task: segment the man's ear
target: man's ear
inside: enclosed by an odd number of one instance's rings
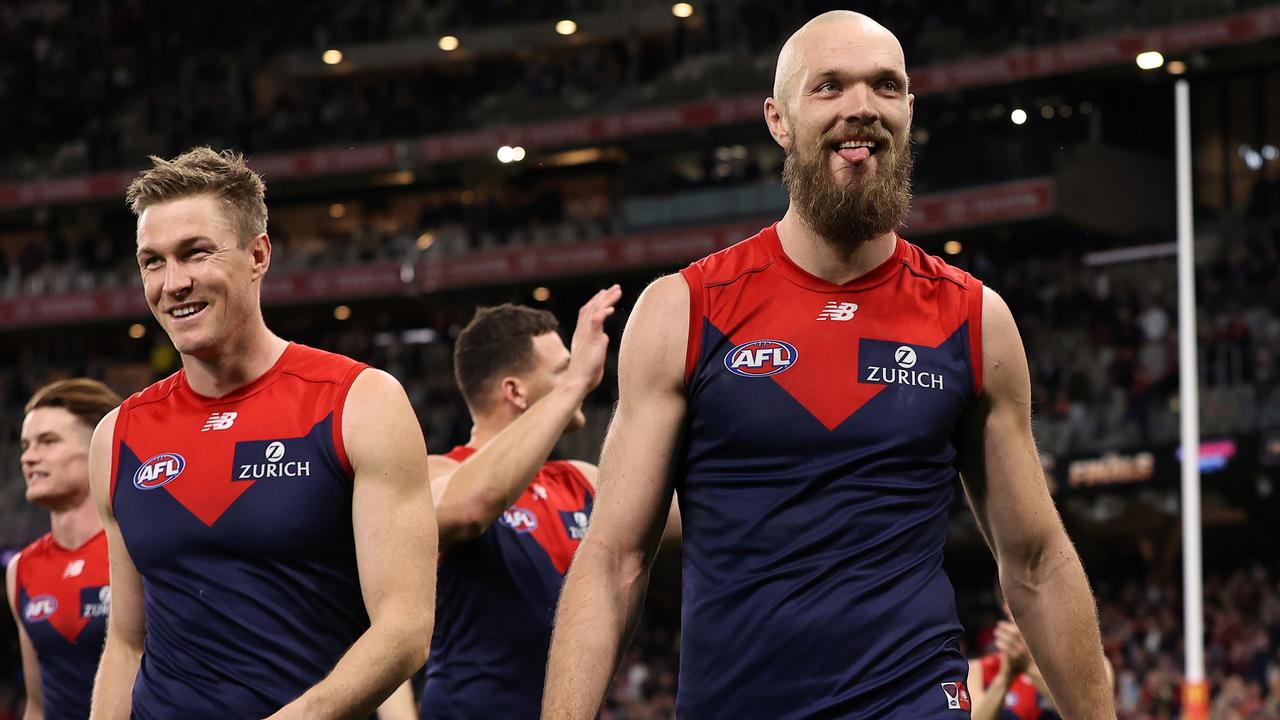
[[[782,101],[771,97],[765,100],[763,109],[766,123],[771,135],[779,146],[788,152],[791,141],[789,123],[785,116]]]
[[[522,412],[528,409],[529,403],[527,389],[519,377],[511,376],[506,376],[501,379],[499,386],[503,402],[508,403],[515,407]]]
[[[250,246],[253,262],[253,279],[258,280],[268,271],[270,263],[272,251],[272,246],[269,237],[265,232],[257,236],[251,241]]]

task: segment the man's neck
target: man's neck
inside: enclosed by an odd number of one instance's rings
[[[256,380],[272,368],[288,346],[288,342],[274,335],[262,324],[255,332],[242,334],[240,341],[219,349],[216,355],[204,358],[183,354],[182,359],[188,384],[196,393],[208,397],[222,397]]]
[[[50,511],[51,530],[55,541],[61,548],[74,551],[82,546],[102,529],[101,520],[91,499],[87,494],[80,503],[69,509]]]
[[[897,239],[895,233],[891,231],[866,241],[854,247],[848,247],[832,242],[815,231],[792,209],[788,210],[776,227],[783,250],[791,261],[810,274],[834,284],[841,285],[863,276],[889,259],[895,251]]]
[[[482,448],[516,419],[520,416],[504,410],[484,415],[473,416],[473,425],[470,438],[466,446],[478,449]]]

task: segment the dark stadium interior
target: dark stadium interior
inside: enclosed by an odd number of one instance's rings
[[[47,513],[24,503],[17,445],[23,405],[35,387],[58,377],[90,375],[126,395],[178,369],[178,355],[146,310],[133,254],[135,225],[114,179],[196,144],[234,148],[275,163],[265,171],[277,284],[264,295],[267,323],[282,337],[349,355],[391,372],[405,385],[433,453],[466,441],[470,424],[451,372],[452,341],[477,306],[512,301],[548,308],[570,332],[578,306],[598,288],[619,281],[626,295],[609,328],[615,343],[636,296],[650,280],[779,218],[788,202],[778,174],[784,159],[755,110],[769,91],[777,47],[806,17],[847,3],[794,0],[700,0],[689,18],[673,18],[669,4],[622,0],[318,2],[161,3],[154,0],[33,0],[0,7],[0,128],[11,141],[0,149],[0,545],[5,557],[47,530]],[[1031,368],[1036,437],[1055,498],[1095,588],[1121,719],[1178,717],[1183,662],[1173,161],[1173,76],[1167,67],[1144,72],[1130,59],[962,80],[921,91],[914,108],[915,210],[902,235],[983,279],[1007,300],[1019,325]],[[975,69],[974,61],[1057,44],[1089,54],[1087,43],[1132,31],[1268,15],[1272,29],[1242,38],[1209,36],[1165,57],[1191,79],[1197,254],[1197,309],[1203,475],[1206,657],[1213,718],[1280,718],[1280,354],[1280,5],[1251,0],[927,2],[856,3],[902,37],[910,68]],[[673,718],[679,631],[679,550],[660,555],[640,629],[611,691],[605,718]],[[962,499],[954,509],[947,559],[972,657],[986,649],[998,611],[991,587],[996,567]],[[578,118],[605,118],[575,139],[574,126],[520,148],[521,160],[499,163],[496,143],[428,154],[426,140],[465,141],[471,131],[513,132]],[[560,441],[563,455],[595,460],[616,394],[614,358],[587,405],[587,428]],[[15,716],[21,682],[14,625],[0,621],[0,720]],[[726,120],[653,120],[637,113],[723,101]],[[386,149],[387,161],[328,166],[316,159],[374,147]],[[549,28],[572,16],[579,32],[563,38]],[[326,66],[320,54],[333,47],[350,59]],[[462,43],[453,53],[437,46],[446,33]]]

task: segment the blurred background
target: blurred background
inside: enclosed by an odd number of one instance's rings
[[[25,0],[0,5],[0,460],[0,547],[7,556],[47,530],[47,513],[25,504],[17,448],[23,405],[33,390],[54,378],[88,374],[126,395],[178,369],[177,355],[146,310],[133,254],[134,225],[122,191],[151,153],[169,157],[199,143],[244,151],[266,180],[275,258],[263,292],[268,324],[281,336],[348,355],[393,372],[407,388],[433,453],[466,441],[470,424],[452,378],[452,341],[478,305],[514,301],[553,310],[569,334],[578,307],[595,289],[619,281],[627,294],[610,332],[617,338],[635,297],[651,279],[753,234],[785,212],[780,153],[761,120],[779,46],[809,16],[838,7],[864,11],[894,31],[904,44],[914,92],[915,203],[903,236],[977,275],[1005,297],[1020,325],[1031,365],[1037,440],[1054,495],[1096,589],[1121,718],[1178,718],[1182,657],[1173,153],[1173,80],[1191,82],[1203,487],[1206,655],[1213,718],[1280,718],[1280,274],[1280,4],[1242,0],[999,0],[827,2],[800,0],[458,0],[161,2],[157,0]],[[679,633],[679,550],[660,556],[642,625],[609,698],[606,718],[672,718]],[[957,589],[969,656],[987,652],[998,611],[993,595],[994,563],[961,499],[954,511],[947,563]],[[563,456],[595,460],[616,392],[611,365],[605,382],[588,401],[588,428],[560,443]],[[21,695],[16,633],[7,613],[0,623],[0,719],[11,717]]]

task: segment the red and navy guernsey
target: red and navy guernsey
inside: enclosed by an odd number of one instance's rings
[[[1043,696],[1027,673],[1019,673],[1010,680],[997,716],[998,720],[1061,720],[1050,698]],[[995,653],[981,658],[980,663],[982,668],[984,689],[989,688],[995,680],[1004,662],[1003,654]]]
[[[37,657],[45,719],[50,720],[82,720],[89,715],[92,686],[104,640],[110,605],[108,554],[105,533],[100,531],[77,549],[67,549],[57,544],[50,532],[23,549],[17,561],[15,603],[21,623],[33,645]]]
[[[981,392],[981,283],[899,238],[891,257],[867,274],[840,286],[817,278],[787,259],[774,226],[757,235],[684,268],[691,304],[686,379],[689,402],[687,454],[677,484],[683,523],[683,616],[678,715],[685,718],[951,718],[968,716],[967,665],[961,653],[953,589],[941,566],[949,512],[959,478],[953,436],[965,407]]]
[[[554,461],[545,463],[517,500],[480,537],[452,546],[441,556],[438,578],[435,626],[421,706],[422,720],[473,720],[479,718],[536,719],[540,716],[542,693],[555,609],[565,574],[586,531],[595,495],[590,483],[570,461]],[[445,455],[461,463],[477,451],[461,445]]]
[[[352,470],[341,439],[342,413],[347,392],[364,365],[342,356],[291,343],[268,373],[219,399],[202,396],[191,390],[183,370],[124,401],[116,423],[111,493],[114,512],[131,558],[142,578],[146,633],[143,656],[133,692],[133,715],[137,719],[266,717],[323,679],[369,624],[359,584],[352,526]]]

